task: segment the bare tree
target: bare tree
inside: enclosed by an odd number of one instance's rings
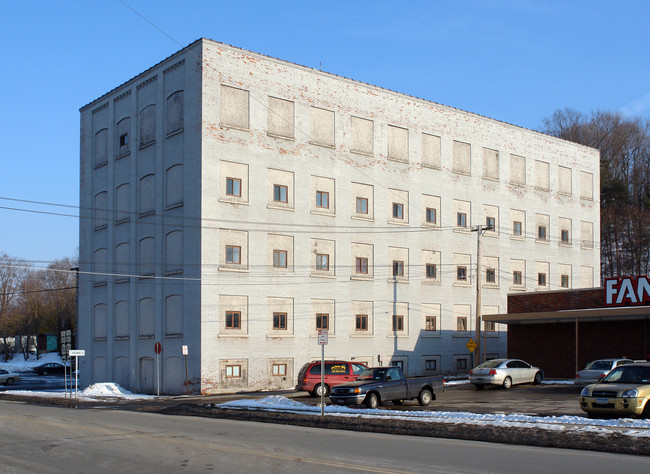
[[[21,282],[25,272],[23,262],[18,259],[10,257],[5,252],[0,255],[0,338],[2,341],[2,352],[6,363],[12,356],[8,339],[13,335],[15,324],[15,307],[16,299]]]

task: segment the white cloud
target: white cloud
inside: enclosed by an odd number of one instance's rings
[[[628,116],[635,116],[642,115],[644,111],[650,108],[650,93],[648,93],[642,97],[642,98],[632,102],[625,106],[621,107],[620,111],[623,115]]]

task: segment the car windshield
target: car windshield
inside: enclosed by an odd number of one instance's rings
[[[386,372],[389,369],[385,368],[379,368],[377,369],[367,369],[362,372],[359,376],[357,380],[383,380]]]
[[[612,366],[612,362],[610,361],[601,360],[597,360],[590,363],[586,366],[585,370],[610,370]]]
[[[503,362],[503,360],[502,360],[496,359],[498,360],[490,360],[483,363],[478,366],[477,368],[496,368],[500,366]]]
[[[650,383],[650,366],[635,366],[627,365],[613,369],[607,376],[603,378],[602,383],[612,383],[635,384],[646,384]]]

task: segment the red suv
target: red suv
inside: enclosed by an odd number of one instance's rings
[[[332,387],[348,382],[356,380],[360,373],[368,367],[364,363],[341,361],[325,361],[324,388],[325,391],[324,396],[328,396]],[[299,372],[296,390],[301,391],[308,391],[311,396],[321,396],[321,390],[320,386],[321,378],[321,361],[315,361],[304,365]]]

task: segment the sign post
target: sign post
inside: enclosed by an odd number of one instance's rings
[[[189,395],[189,390],[188,373],[187,364],[188,346],[183,344],[182,349],[182,354],[184,355],[185,367],[185,376],[186,394]]]
[[[154,351],[156,355],[156,368],[157,390],[157,396],[161,395],[160,394],[160,355],[162,350],[162,346],[160,342],[156,342],[154,346]]]
[[[62,360],[64,364],[64,389],[65,397],[68,398],[68,390],[67,377],[68,373],[67,366],[70,359],[69,353],[71,346],[71,330],[65,330],[61,332],[61,350]],[[71,383],[70,385],[70,393],[71,391]],[[71,398],[71,392],[70,395]]]
[[[78,358],[81,356],[85,356],[85,350],[70,350],[68,355],[75,357],[75,399],[77,399],[78,383]]]
[[[321,382],[320,387],[321,403],[321,417],[324,417],[324,395],[325,391],[324,376],[325,369],[324,358],[324,348],[328,341],[328,330],[324,329],[318,329],[318,344],[321,345]]]

